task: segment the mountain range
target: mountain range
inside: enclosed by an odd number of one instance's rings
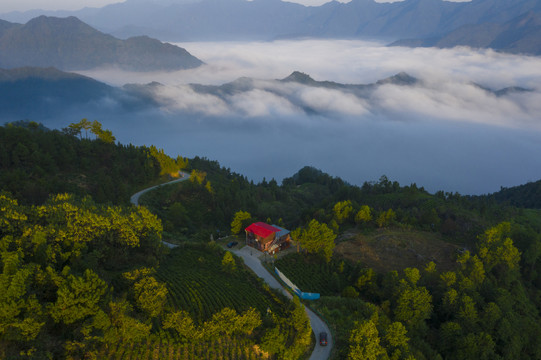
[[[0,16],[6,20],[24,22],[39,14],[62,16],[75,16],[100,30],[122,38],[133,36],[147,35],[170,41],[225,40],[270,40],[280,38],[311,37],[326,38],[353,38],[374,37],[388,39],[392,41],[403,39],[417,39],[401,44],[428,46],[450,46],[459,45],[495,47],[500,50],[537,54],[540,50],[537,20],[521,22],[524,17],[537,19],[541,11],[541,0],[474,0],[467,2],[452,2],[440,0],[408,0],[390,3],[379,3],[372,0],[353,0],[347,3],[334,1],[318,6],[308,6],[277,0],[187,0],[174,2],[169,0],[129,0],[99,8],[87,8],[77,11],[73,11],[9,13]]]
[[[515,53],[522,53],[536,55],[541,55],[541,14],[530,11],[504,23],[486,23],[475,25],[465,25],[440,37],[425,39],[408,39],[395,42],[391,45],[399,46],[448,48],[458,46],[467,46],[475,48],[490,48],[501,51]]]
[[[25,67],[14,69],[0,69],[0,93],[5,95],[0,98],[0,117],[13,120],[50,117],[62,112],[68,113],[75,108],[79,114],[87,109],[106,111],[133,112],[143,110],[166,108],[178,101],[184,101],[182,93],[171,91],[173,87],[154,82],[146,84],[127,84],[121,87],[113,87],[88,77],[73,73],[64,72],[54,68]],[[296,71],[285,78],[274,80],[262,80],[244,77],[219,86],[195,84],[181,85],[183,89],[188,89],[191,97],[198,95],[204,97],[211,96],[230,106],[241,96],[256,92],[269,94],[275,98],[283,99],[308,115],[321,114],[331,110],[319,108],[299,94],[304,90],[317,89],[328,91],[335,91],[338,96],[352,96],[361,101],[371,103],[371,96],[379,87],[391,84],[405,87],[422,86],[422,81],[405,73],[400,73],[370,84],[344,84],[328,81],[317,81],[305,73]],[[518,87],[512,87],[494,90],[475,84],[480,89],[496,96],[506,96],[512,93],[525,92],[530,90]]]
[[[198,67],[202,64],[200,60],[190,54],[183,48],[144,36],[132,37],[126,40],[122,40],[101,32],[95,29],[73,16],[65,18],[39,16],[23,25],[0,20],[0,68],[35,67],[54,67],[64,70],[83,70],[111,66],[133,71],[175,70]]]

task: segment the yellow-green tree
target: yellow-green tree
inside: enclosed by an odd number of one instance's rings
[[[222,269],[227,272],[232,272],[236,270],[236,265],[235,260],[231,252],[227,251],[226,251],[222,259]]]
[[[149,277],[145,277],[134,284],[134,295],[137,306],[151,317],[156,317],[161,314],[166,301],[168,291],[165,285],[158,282],[154,277],[150,276]]]
[[[356,212],[355,218],[355,222],[358,224],[363,223],[367,223],[371,221],[372,221],[372,212],[371,208],[367,205],[363,205],[357,213]]]
[[[509,235],[511,231],[511,224],[508,222],[504,222],[496,226],[487,230],[483,235],[479,237],[478,250],[479,257],[482,261],[487,272],[494,270],[500,275],[507,276],[511,273],[518,274],[520,258],[520,252],[514,245],[512,240]]]
[[[252,334],[255,328],[259,327],[262,323],[259,312],[252,308],[241,314],[239,314],[233,309],[226,307],[212,316],[211,320],[205,322],[200,330],[202,335],[206,339],[214,339],[223,335],[245,334],[248,335]]]
[[[152,324],[145,324],[134,318],[129,315],[133,307],[126,301],[122,301],[118,302],[109,302],[109,316],[111,325],[104,333],[104,338],[107,343],[112,345],[114,344],[136,342],[141,341],[149,336],[149,335]]]
[[[386,210],[388,211],[382,211],[376,220],[378,227],[386,227],[390,225],[395,221],[396,217],[396,213],[391,209]]]
[[[332,256],[335,245],[336,234],[324,223],[320,223],[314,219],[309,222],[310,223],[299,231],[294,232],[295,237],[297,235],[297,239],[304,249],[310,253],[318,254],[322,254],[327,262],[329,262]]]
[[[231,223],[231,233],[235,235],[240,233],[246,223],[246,221],[251,219],[251,213],[247,212],[241,210],[241,211],[236,212],[233,219]]]
[[[349,351],[347,359],[350,360],[374,360],[383,359],[387,357],[386,351],[380,343],[379,333],[376,326],[372,320],[366,320],[368,321],[356,322],[351,334],[349,341]]]
[[[432,297],[427,289],[423,287],[411,287],[407,286],[401,291],[397,299],[396,306],[394,311],[396,320],[405,324],[410,328],[417,328],[421,327],[425,320],[431,316],[433,308],[432,303]]]
[[[197,339],[200,335],[198,330],[189,314],[185,311],[181,310],[182,311],[177,311],[167,314],[163,323],[163,329],[173,329],[181,338],[189,340]]]
[[[100,308],[100,303],[108,289],[106,283],[95,273],[91,270],[87,269],[81,277],[70,275],[60,287],[57,293],[58,297],[50,313],[54,320],[66,324],[71,324],[96,314]]]
[[[13,340],[26,342],[36,338],[44,325],[43,316],[43,310],[35,295],[29,293],[29,287],[33,274],[31,267],[22,265],[21,253],[15,252],[2,252],[3,271],[0,275],[0,342],[4,340]]]
[[[346,200],[348,201],[344,201],[338,202],[336,203],[333,208],[333,212],[334,218],[338,224],[341,224],[348,220],[353,211],[353,207],[350,200]]]

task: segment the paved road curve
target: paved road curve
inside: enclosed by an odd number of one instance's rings
[[[187,173],[180,171],[179,172],[180,178],[170,181],[166,183],[150,187],[138,192],[130,197],[130,202],[135,205],[139,205],[139,200],[140,196],[147,192],[155,189],[162,186],[177,183],[189,179],[191,175]],[[170,248],[173,248],[178,246],[164,241],[161,242],[166,246]]]
[[[139,200],[140,196],[147,192],[162,186],[184,181],[190,178],[190,174],[180,171],[179,172],[180,177],[177,179],[170,181],[166,183],[150,187],[138,192],[130,197],[130,202],[135,205],[139,205]]]
[[[307,308],[305,308],[310,321],[311,326],[316,338],[316,344],[309,360],[328,360],[333,344],[331,332],[323,320],[317,316],[314,312]],[[243,259],[246,265],[273,288],[279,290],[291,299],[292,295],[284,289],[277,279],[273,275],[268,272],[259,259],[264,254],[259,251],[248,246],[245,246],[241,249],[227,249]],[[131,203],[135,205],[139,205],[139,199],[142,194],[162,186],[188,180],[191,174],[179,172],[181,177],[172,181],[145,189],[133,195],[130,199]],[[327,336],[328,346],[319,346],[319,333],[326,332]],[[168,247],[173,248],[178,246],[162,241]]]
[[[305,309],[310,320],[311,326],[316,338],[316,345],[309,359],[312,360],[325,360],[329,358],[333,343],[331,332],[324,321],[312,311],[306,307]],[[249,267],[271,287],[279,290],[289,298],[292,298],[292,295],[282,287],[282,286],[274,276],[268,272],[259,259],[264,254],[248,246],[245,246],[241,249],[228,249],[236,255],[242,258],[247,266]],[[319,332],[326,332],[327,334],[328,346],[319,346]]]

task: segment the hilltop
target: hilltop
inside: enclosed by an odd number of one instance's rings
[[[22,25],[3,22],[0,28],[0,67],[11,68],[28,66],[35,67],[55,67],[62,70],[82,70],[100,67],[116,67],[127,70],[138,71],[175,70],[198,67],[203,63],[185,50],[185,49],[144,36],[132,37],[126,40],[121,40],[98,31],[75,17],[60,18],[43,16],[39,16]]]
[[[220,351],[228,359],[238,358],[238,348],[249,358],[264,358],[263,349],[272,359],[301,358],[308,347],[306,322],[300,303],[292,303],[265,287],[236,259],[231,260],[213,240],[233,232],[232,219],[245,212],[240,228],[254,221],[265,221],[289,228],[297,248],[272,262],[302,289],[321,293],[321,299],[313,303],[332,326],[338,357],[350,358],[367,348],[355,335],[370,328],[370,342],[379,344],[379,353],[395,354],[397,359],[479,356],[534,359],[540,350],[536,340],[539,330],[539,248],[541,228],[539,211],[498,203],[493,196],[473,197],[441,192],[431,194],[415,184],[403,186],[384,177],[357,187],[312,167],[305,167],[279,184],[273,179],[256,183],[205,158],[171,158],[158,148],[115,145],[113,135],[96,122],[80,121],[58,132],[31,122],[19,122],[0,127],[0,187],[3,274],[3,302],[8,309],[1,320],[11,332],[9,338],[2,335],[1,356],[44,354],[57,358],[89,356],[150,359],[152,354],[176,353],[205,359]],[[140,189],[165,180],[181,168],[191,173],[190,180],[158,188],[141,197],[141,207],[127,206],[130,195]],[[172,239],[183,247],[169,252],[160,245],[160,238]],[[517,200],[530,193],[529,186],[512,189]],[[453,335],[451,347],[439,337]],[[311,82],[305,75],[295,74],[294,78]],[[227,341],[215,342],[216,336]]]

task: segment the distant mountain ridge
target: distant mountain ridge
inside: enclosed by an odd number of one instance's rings
[[[403,72],[369,84],[345,84],[329,81],[317,81],[307,74],[297,71],[282,79],[272,80],[262,80],[244,77],[221,85],[208,85],[196,84],[180,85],[178,91],[169,91],[173,88],[156,82],[145,84],[127,84],[121,87],[113,87],[85,76],[61,71],[55,68],[24,67],[13,69],[0,69],[0,91],[3,95],[0,99],[0,117],[11,120],[44,118],[58,113],[74,111],[84,114],[86,110],[96,110],[117,113],[127,113],[145,110],[157,110],[168,107],[178,101],[183,101],[182,93],[190,96],[212,96],[233,109],[236,97],[250,96],[254,92],[261,94],[266,93],[291,104],[307,114],[322,114],[336,110],[322,108],[316,103],[306,100],[311,97],[298,96],[302,91],[313,89],[335,92],[335,96],[355,98],[361,103],[370,104],[377,108],[377,102],[373,103],[373,95],[380,87],[389,85],[405,87],[425,86],[422,81]],[[495,90],[476,84],[472,84],[483,91],[499,97],[531,90],[518,87],[511,87]],[[181,89],[190,89],[186,93]]]
[[[532,11],[527,12],[505,23],[485,23],[477,25],[465,25],[451,32],[439,37],[427,39],[409,39],[397,41],[392,44],[396,46],[431,47],[448,48],[458,46],[467,46],[475,48],[490,48],[504,52],[541,55],[541,12],[537,13]]]
[[[541,0],[474,0],[467,2],[454,2],[439,0],[408,0],[391,3],[379,3],[373,0],[353,0],[347,3],[329,2],[320,6],[310,7],[278,0],[200,0],[175,2],[163,0],[146,1],[129,0],[98,9],[85,9],[75,12],[59,12],[53,13],[61,16],[76,15],[86,22],[102,30],[120,37],[126,37],[144,34],[172,41],[223,40],[265,40],[308,36],[320,38],[350,38],[377,37],[394,40],[407,38],[423,40],[438,39],[458,29],[466,30],[470,27],[483,26],[501,26],[529,12],[541,13]],[[20,21],[36,12],[26,14],[22,13],[5,14],[2,18]],[[519,48],[528,53],[537,53],[523,43]],[[471,42],[480,35],[474,31],[469,34],[473,39],[463,42]]]
[[[185,49],[144,36],[121,40],[98,31],[75,17],[61,18],[41,16],[31,20],[24,25],[0,22],[0,68],[12,68],[25,66],[42,67],[54,67],[64,70],[82,70],[107,66],[115,66],[126,70],[139,71],[164,70],[174,70],[198,67],[203,62],[188,53]]]

